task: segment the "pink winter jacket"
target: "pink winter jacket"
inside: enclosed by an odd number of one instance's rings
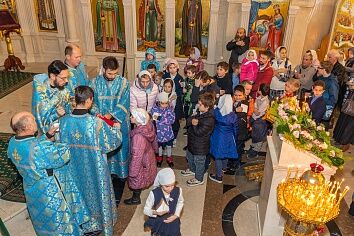
[[[131,142],[131,161],[129,165],[128,185],[132,189],[142,189],[147,188],[152,185],[156,176],[157,170],[155,156],[155,152],[158,148],[157,143],[155,127],[151,121],[146,125],[141,125],[132,130],[130,134]]]
[[[258,63],[254,61],[248,62],[248,61],[245,57],[242,62],[240,76],[240,82],[245,81],[243,80],[248,80],[254,82],[257,76],[258,70]]]
[[[135,108],[141,108],[149,112],[155,103],[156,102],[156,98],[159,92],[158,89],[157,85],[155,83],[151,81],[151,88],[146,90],[140,87],[138,77],[133,83],[130,90],[130,110],[131,110]]]

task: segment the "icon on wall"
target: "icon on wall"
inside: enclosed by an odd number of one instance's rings
[[[54,5],[53,0],[34,0],[35,4],[35,9],[37,17],[39,27],[39,31],[48,31],[57,32],[57,26],[55,13],[55,9]]]

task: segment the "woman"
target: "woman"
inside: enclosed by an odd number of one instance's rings
[[[349,149],[350,145],[350,144],[354,144],[354,121],[353,110],[351,113],[347,111],[346,112],[345,106],[344,104],[349,101],[353,101],[354,99],[354,80],[353,78],[348,82],[347,83],[347,91],[344,97],[343,103],[342,106],[343,106],[341,111],[333,133],[333,137],[336,142],[341,145],[341,148],[343,152],[347,151]]]

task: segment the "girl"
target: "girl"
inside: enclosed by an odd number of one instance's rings
[[[154,184],[155,189],[151,191],[147,199],[144,209],[144,214],[150,217],[144,224],[144,227],[150,228],[153,235],[168,236],[166,235],[180,236],[180,219],[179,219],[184,203],[184,201],[181,188],[174,186],[176,185],[175,174],[171,168],[164,168],[159,171],[156,177]]]
[[[159,146],[158,152],[158,156],[156,157],[157,165],[160,168],[163,160],[163,149],[167,148],[166,149],[167,153],[167,162],[170,168],[174,166],[172,154],[172,148],[174,136],[172,128],[172,124],[174,123],[175,119],[175,115],[173,111],[173,108],[169,106],[170,103],[168,95],[166,92],[161,92],[158,96],[157,100],[159,105],[153,107],[151,111],[152,116],[154,121],[156,122],[157,132],[158,148]]]
[[[197,71],[196,72],[197,74],[200,70],[201,72],[204,68],[204,64],[202,60],[200,51],[197,47],[194,47],[190,48],[190,55],[186,63],[184,70],[185,75],[187,73],[186,68],[187,65],[192,65],[196,66]]]
[[[175,85],[173,80],[169,78],[168,78],[164,80],[163,85],[163,92],[167,93],[168,94],[169,104],[173,111],[174,111],[176,105],[176,101],[177,97],[176,92],[174,90],[174,85]]]
[[[160,64],[156,59],[156,53],[154,49],[152,48],[147,48],[147,49],[145,53],[145,61],[144,59],[141,63],[141,67],[140,71],[145,70],[147,70],[148,65],[150,64],[154,64],[156,67],[156,71],[160,71]]]
[[[272,66],[274,71],[274,75],[271,82],[270,87],[270,99],[273,100],[282,97],[284,93],[285,85],[286,81],[289,79],[290,75],[291,67],[291,63],[287,57],[287,51],[286,47],[282,46],[278,48],[277,47],[275,54],[275,59],[272,60]]]
[[[131,144],[131,161],[129,167],[128,184],[133,193],[132,197],[123,201],[128,205],[137,205],[141,203],[140,196],[141,190],[149,187],[153,182],[157,172],[157,169],[155,161],[155,151],[157,151],[157,146],[155,130],[154,126],[150,120],[149,122],[149,115],[144,109],[140,108],[136,108],[131,110],[131,123],[137,126],[130,132]]]
[[[220,97],[217,108],[214,110],[215,124],[213,132],[210,139],[210,154],[214,156],[216,169],[216,174],[210,174],[209,177],[212,180],[218,183],[222,183],[222,177],[223,170],[227,170],[227,158],[236,159],[238,158],[236,143],[238,130],[237,121],[237,117],[233,110],[233,100],[230,94],[226,94]]]
[[[254,82],[257,76],[259,64],[257,60],[257,55],[255,50],[248,50],[248,51],[245,58],[242,60],[240,78],[240,82],[245,81],[243,80],[248,80],[252,82]]]

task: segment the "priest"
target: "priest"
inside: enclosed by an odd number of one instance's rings
[[[75,98],[76,106],[72,113],[65,116],[60,119],[59,128],[59,138],[60,142],[67,143],[70,148],[71,159],[69,166],[71,171],[88,208],[92,216],[90,222],[83,225],[84,233],[99,233],[103,230],[103,235],[113,235],[113,227],[117,220],[117,211],[110,172],[107,162],[107,153],[111,152],[119,147],[121,143],[121,134],[118,128],[109,126],[103,119],[90,115],[88,110],[92,107],[94,92],[89,86],[78,86],[75,90]]]
[[[119,126],[123,137],[122,144],[119,148],[107,154],[108,162],[112,176],[112,180],[114,188],[117,206],[121,199],[125,185],[125,181],[128,175],[129,155],[130,155],[129,148],[130,115],[129,111],[130,103],[130,88],[129,81],[117,73],[119,73],[119,65],[117,59],[111,56],[103,58],[102,74],[93,79],[90,84],[93,89],[96,96],[94,98],[94,105],[91,111],[95,115],[99,114],[112,121]]]
[[[70,111],[70,98],[69,91],[65,88],[68,83],[69,75],[68,67],[62,62],[58,60],[54,60],[48,67],[48,74],[41,74],[35,75],[33,81],[32,104],[32,112],[35,117],[39,130],[39,134],[44,134],[48,131],[51,124],[57,121],[61,117]]]
[[[82,197],[72,177],[67,164],[70,156],[68,146],[58,143],[55,144],[50,140],[54,135],[56,127],[52,126],[45,135],[36,138],[37,126],[34,116],[28,112],[21,112],[14,115],[11,120],[11,126],[16,135],[10,139],[8,150],[8,156],[16,166],[23,179],[23,184],[27,207],[34,228],[37,235],[49,236],[54,235],[83,235],[81,225],[89,220],[89,215],[83,202]]]

